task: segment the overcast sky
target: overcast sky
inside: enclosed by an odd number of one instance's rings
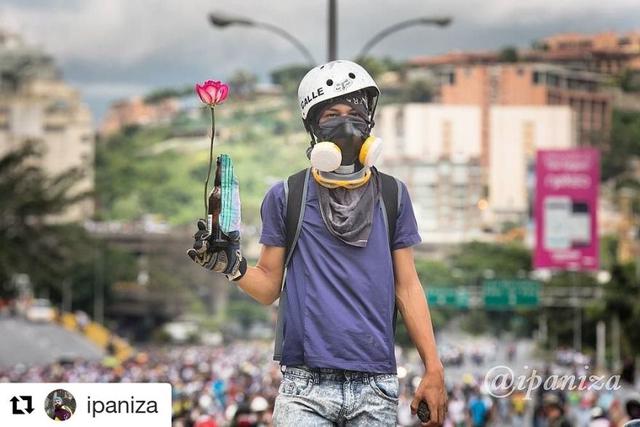
[[[222,30],[209,26],[206,15],[213,10],[243,16],[281,26],[301,40],[319,62],[326,59],[326,18],[327,0],[253,0],[231,1],[197,0],[2,0],[0,7],[0,26],[23,34],[29,42],[40,46],[55,57],[67,81],[78,87],[99,119],[109,102],[125,96],[144,93],[155,87],[182,85],[211,78],[224,79],[236,69],[247,69],[259,75],[262,81],[268,81],[268,70],[295,62],[303,62],[302,56],[287,41],[263,30],[233,27]],[[534,40],[556,32],[580,31],[584,32],[640,30],[640,8],[637,0],[442,0],[431,2],[403,0],[339,0],[339,57],[354,57],[366,41],[381,29],[399,21],[420,16],[449,15],[455,20],[449,28],[414,27],[392,35],[373,48],[372,54],[404,59],[418,55],[442,53],[452,50],[491,49],[506,45],[527,46]]]

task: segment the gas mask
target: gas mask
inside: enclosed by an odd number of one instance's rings
[[[313,145],[309,157],[313,167],[322,172],[329,172],[334,171],[342,165],[353,165],[357,160],[365,167],[372,166],[382,150],[381,140],[369,134],[369,123],[363,118],[356,116],[339,116],[325,121],[315,126],[314,130],[319,142]]]

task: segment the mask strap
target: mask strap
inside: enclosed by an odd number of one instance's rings
[[[309,124],[306,118],[303,122],[305,128],[309,135],[311,139],[310,141],[310,145],[306,150],[306,155],[309,160],[310,160],[310,155],[312,150],[314,146],[317,142],[315,135],[312,130],[312,128]]]
[[[369,134],[370,134],[372,129],[375,125],[374,117],[378,102],[378,96],[375,96],[375,99],[374,99],[372,108],[370,116]]]

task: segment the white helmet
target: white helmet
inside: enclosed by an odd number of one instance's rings
[[[380,93],[379,89],[373,79],[363,67],[353,62],[346,60],[335,60],[311,69],[304,77],[300,83],[298,90],[298,99],[303,121],[306,121],[309,112],[312,107],[324,101],[364,89],[368,89],[370,96],[377,98]],[[372,108],[371,115],[375,111]]]

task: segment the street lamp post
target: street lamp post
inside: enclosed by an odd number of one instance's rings
[[[336,0],[328,0],[328,61],[333,61],[337,59],[337,9]]]
[[[400,22],[386,28],[378,33],[365,44],[360,53],[359,58],[364,58],[373,46],[392,33],[399,31],[408,27],[420,25],[432,25],[440,27],[446,27],[452,22],[452,18],[448,17],[440,17],[432,18],[422,17]]]
[[[311,66],[315,65],[315,60],[307,48],[297,39],[286,31],[272,24],[256,21],[242,17],[235,17],[217,13],[210,13],[209,20],[212,25],[221,28],[225,28],[232,25],[248,26],[266,29],[283,37],[293,44],[305,57]],[[395,32],[411,26],[424,25],[434,25],[440,27],[447,27],[452,21],[452,17],[422,17],[400,22],[388,27],[378,33],[365,44],[360,53],[359,57],[363,59],[370,49],[382,39]],[[328,0],[328,52],[327,50],[328,62],[337,59],[337,7],[336,0]]]
[[[209,16],[209,20],[212,25],[217,27],[224,28],[233,25],[248,26],[266,29],[277,34],[286,39],[294,45],[305,57],[311,66],[315,65],[315,60],[309,51],[301,42],[288,32],[272,24],[261,22],[251,20],[247,18],[226,16],[221,14],[211,13]]]

